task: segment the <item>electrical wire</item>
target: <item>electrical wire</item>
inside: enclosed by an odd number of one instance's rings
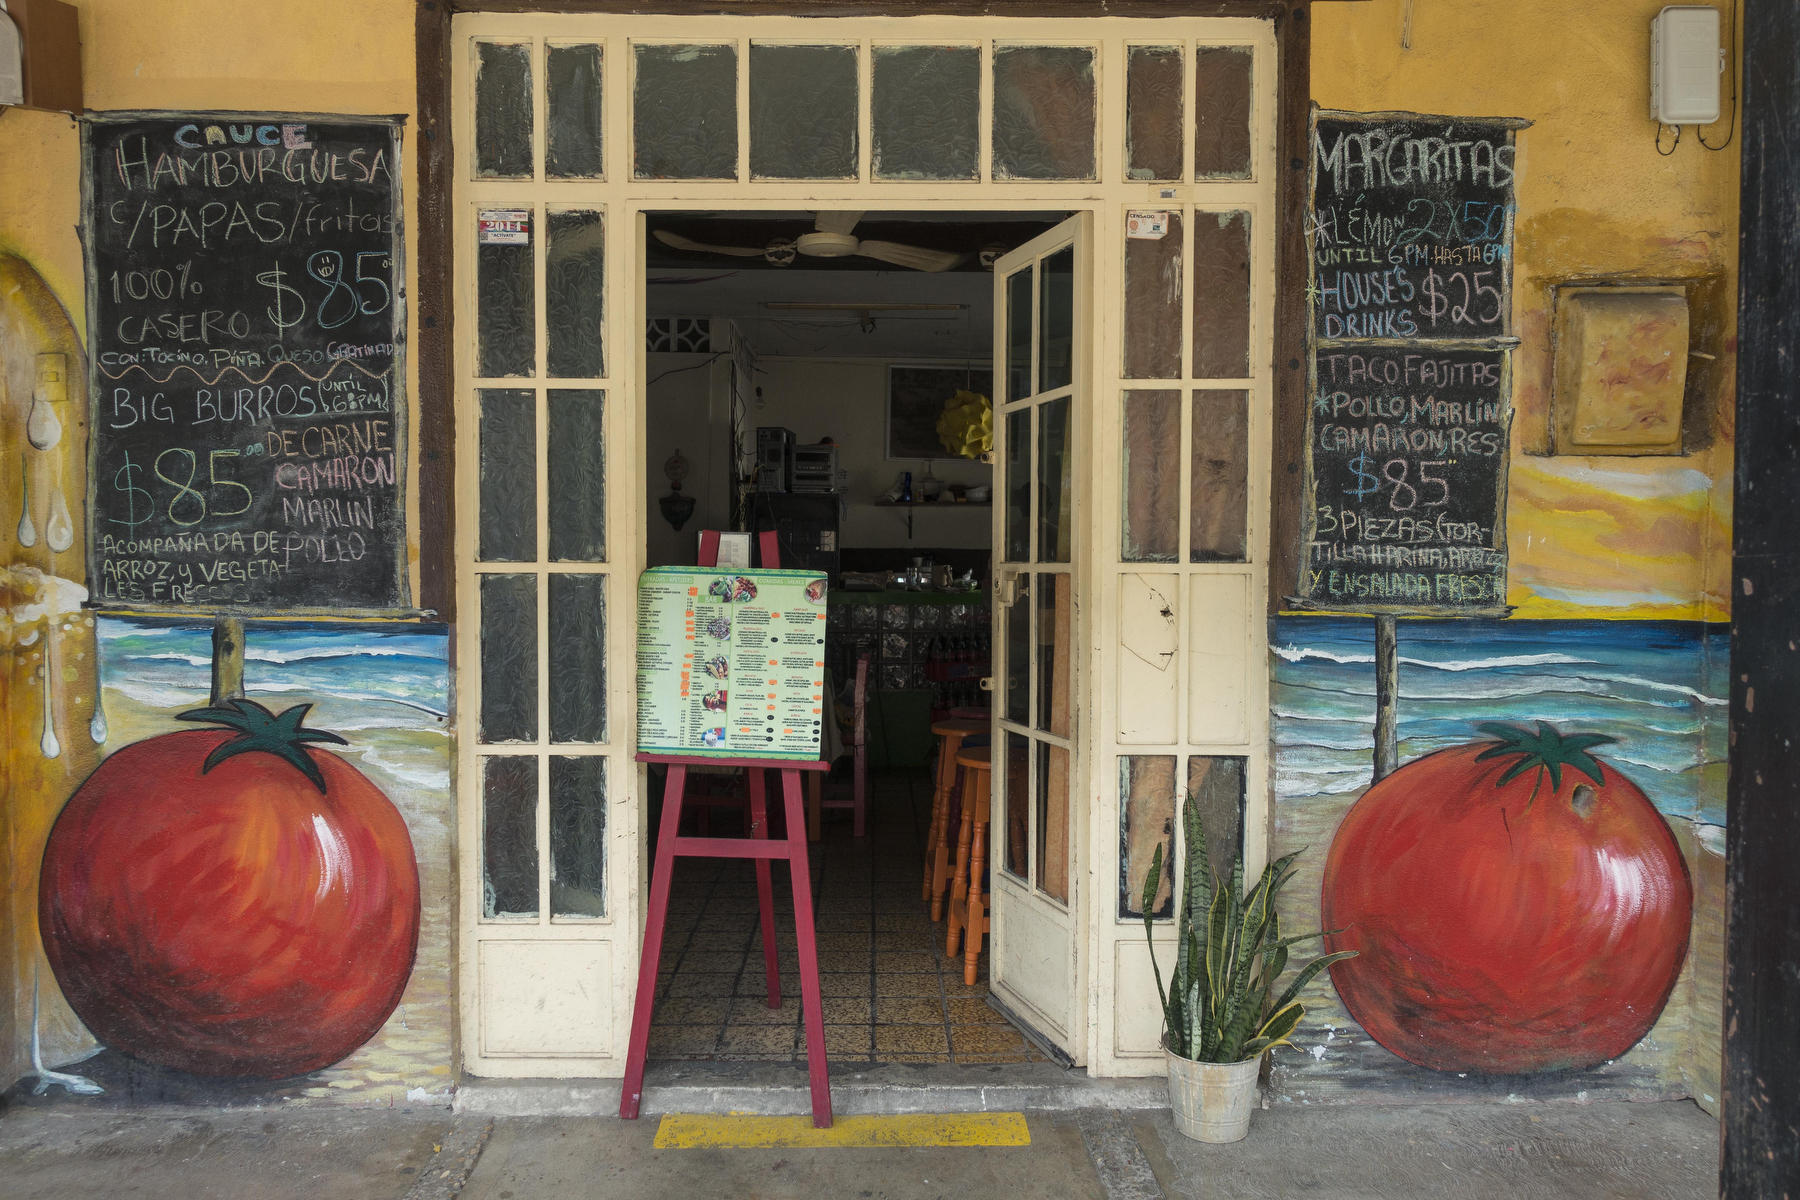
[[[698,369],[708,366],[726,353],[724,350],[712,354],[703,361],[680,367],[671,368],[658,374],[649,380],[645,387],[652,386],[664,379],[684,372]]]
[[[1681,138],[1681,129],[1680,125],[1670,126],[1659,123],[1656,135],[1656,148],[1659,155],[1663,157],[1668,157],[1674,154],[1679,145]],[[1662,134],[1664,130],[1672,127],[1675,132],[1675,138],[1666,151],[1662,148]]]
[[[1738,58],[1737,33],[1740,0],[1733,0],[1727,46],[1727,54],[1732,66],[1731,108],[1726,139],[1717,145],[1706,142],[1702,128],[1696,128],[1696,137],[1702,147],[1710,151],[1722,151],[1729,147],[1735,135],[1741,65]]]

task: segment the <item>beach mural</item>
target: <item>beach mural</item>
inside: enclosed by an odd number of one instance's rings
[[[1293,1103],[1327,1100],[1363,1091],[1504,1096],[1716,1096],[1716,1082],[1693,1065],[1716,1040],[1720,1012],[1728,627],[1695,622],[1444,620],[1399,622],[1399,769],[1371,788],[1375,648],[1372,622],[1354,617],[1283,617],[1276,622],[1272,661],[1278,849],[1308,847],[1292,894],[1295,927],[1343,928],[1335,941],[1361,949],[1355,966],[1313,986],[1302,1053],[1276,1062],[1277,1093]]]

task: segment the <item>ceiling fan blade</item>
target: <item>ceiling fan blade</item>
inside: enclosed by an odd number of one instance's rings
[[[817,231],[827,233],[850,234],[864,215],[861,211],[821,211],[817,213],[816,224]]]
[[[861,240],[857,252],[861,255],[911,269],[928,272],[939,272],[949,270],[960,264],[967,256],[956,252],[935,250],[884,241]]]
[[[695,252],[712,253],[745,257],[762,257],[766,251],[762,248],[727,246],[699,242],[681,235],[663,230],[655,230],[652,234],[656,239],[673,248]]]

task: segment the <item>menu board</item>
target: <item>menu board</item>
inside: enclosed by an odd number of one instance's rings
[[[1504,470],[1509,448],[1510,407],[1506,402],[1506,350],[1422,346],[1319,349],[1316,355],[1317,386],[1310,424],[1308,465],[1312,502],[1306,515],[1303,594],[1323,606],[1371,611],[1421,612],[1499,609],[1505,605]]]
[[[84,121],[84,237],[87,256],[91,388],[89,587],[100,607],[149,611],[391,613],[405,608],[403,282],[399,126],[395,120],[235,113],[163,113],[107,116]]]
[[[1524,122],[1508,119],[1471,119],[1403,114],[1319,114],[1315,117],[1312,144],[1312,191],[1308,227],[1312,266],[1313,334],[1320,339],[1486,338],[1507,334],[1510,320],[1510,269],[1515,173],[1514,131]]]
[[[1302,608],[1445,616],[1500,615],[1506,611],[1505,497],[1510,445],[1511,257],[1517,120],[1320,112],[1313,121],[1311,209],[1308,218],[1311,373],[1300,577],[1294,602]]]
[[[644,572],[639,578],[637,667],[638,749],[645,753],[781,760],[818,760],[825,709],[826,577],[812,571],[730,568],[657,567]]]

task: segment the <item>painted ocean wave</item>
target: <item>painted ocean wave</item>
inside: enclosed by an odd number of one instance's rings
[[[1696,775],[1727,760],[1728,635],[1722,626],[1659,622],[1430,621],[1400,623],[1398,727],[1402,761],[1483,737],[1476,727],[1487,722],[1528,725],[1543,719],[1566,731],[1595,732],[1615,739],[1595,751],[1638,784],[1663,812],[1705,824],[1723,824],[1724,797]],[[1369,785],[1374,724],[1373,621],[1353,618],[1291,617],[1279,619],[1272,649],[1274,772],[1278,794],[1285,798],[1359,792]]]

